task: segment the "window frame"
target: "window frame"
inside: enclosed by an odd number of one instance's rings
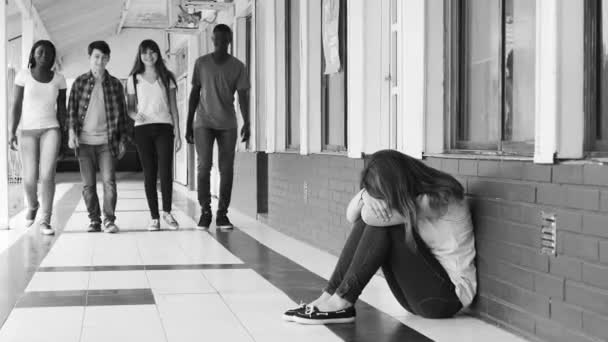
[[[446,49],[445,54],[444,72],[445,78],[445,99],[444,103],[445,113],[445,149],[446,153],[495,155],[500,156],[513,156],[530,157],[534,156],[536,141],[532,143],[504,141],[505,91],[505,66],[506,60],[504,52],[506,24],[504,0],[499,1],[501,17],[500,29],[501,33],[499,51],[501,59],[500,83],[499,87],[500,99],[499,124],[500,140],[496,142],[481,143],[473,143],[465,141],[458,141],[458,115],[464,112],[465,101],[462,100],[467,91],[464,82],[464,70],[465,66],[462,62],[465,58],[466,51],[463,43],[465,38],[464,13],[464,2],[458,1],[444,0],[445,15],[445,28],[444,45]],[[535,98],[539,95],[535,94]]]
[[[290,47],[291,47],[292,41],[291,37],[293,25],[291,13],[292,9],[294,6],[298,8],[298,17],[300,13],[300,6],[299,1],[305,1],[303,0],[295,0],[298,1],[295,5],[293,0],[285,0],[285,43],[285,60],[286,64],[285,77],[286,92],[285,101],[285,151],[296,152],[300,150],[301,138],[301,134],[299,134],[298,144],[294,144],[291,142],[293,135],[291,127],[292,113],[291,109],[292,103],[291,95],[293,91],[297,91],[297,96],[300,96],[300,89],[292,89],[292,73],[291,71],[292,63],[291,59],[292,55]],[[298,117],[298,130],[301,131],[300,126],[300,115],[302,115],[301,110]]]

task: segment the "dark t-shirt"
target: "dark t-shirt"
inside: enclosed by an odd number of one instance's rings
[[[236,112],[234,105],[234,93],[238,90],[244,90],[250,88],[245,65],[236,58],[231,55],[223,64],[217,64],[210,53],[198,58],[195,64],[192,79],[192,85],[201,87],[199,104],[197,110],[194,122],[194,128],[203,127],[218,129],[230,129],[237,128]]]

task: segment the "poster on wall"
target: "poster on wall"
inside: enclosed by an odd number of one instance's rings
[[[322,34],[323,42],[323,47],[325,62],[325,74],[331,74],[339,72],[341,67],[339,47],[339,24],[340,2],[339,0],[323,0],[322,16],[323,26],[322,24],[323,30]]]

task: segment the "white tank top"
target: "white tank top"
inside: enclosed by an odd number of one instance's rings
[[[472,220],[467,202],[463,200],[448,205],[447,213],[434,221],[423,219],[418,219],[418,233],[429,249],[446,271],[455,287],[455,293],[465,308],[470,305],[476,293],[477,287],[475,260],[476,252]]]

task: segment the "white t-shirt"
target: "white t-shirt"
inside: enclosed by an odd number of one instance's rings
[[[15,80],[15,84],[24,88],[24,93],[22,109],[22,113],[19,126],[20,130],[46,129],[60,126],[57,117],[57,111],[56,107],[59,90],[68,88],[64,76],[56,72],[50,82],[46,83],[39,82],[32,77],[30,69],[22,69],[17,74]]]
[[[172,119],[168,103],[167,94],[164,86],[159,78],[154,83],[150,83],[139,74],[137,76],[137,112],[145,115],[145,121],[141,122],[136,120],[134,125],[137,126],[148,124],[163,123],[172,124]],[[127,83],[127,93],[130,95],[135,95],[135,91],[133,83],[133,76],[129,76]],[[176,85],[172,82],[170,84],[170,89],[175,89]]]
[[[469,208],[466,201],[463,200],[457,203],[450,203],[446,214],[433,221],[418,219],[417,231],[432,253],[443,267],[454,285],[456,294],[464,307],[469,306],[473,300],[477,290],[476,267],[474,261],[476,254],[473,226]]]

